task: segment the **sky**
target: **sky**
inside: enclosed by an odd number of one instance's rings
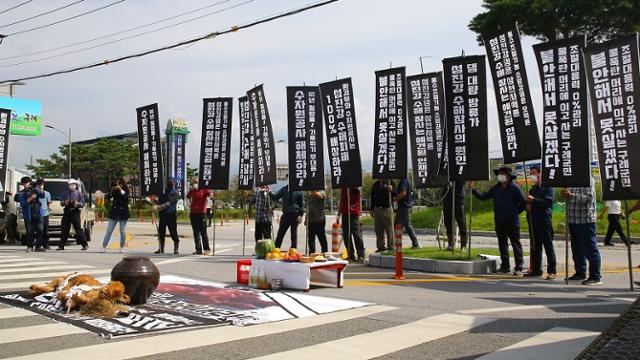
[[[232,134],[231,173],[237,173],[239,147],[237,99],[256,84],[263,84],[271,116],[275,141],[286,140],[286,86],[316,84],[350,76],[354,84],[355,107],[360,149],[364,170],[370,171],[374,136],[375,71],[394,66],[406,66],[408,75],[419,73],[421,56],[425,72],[442,71],[442,58],[486,53],[467,26],[471,18],[483,10],[480,0],[343,0],[323,7],[266,24],[207,40],[185,47],[76,73],[29,81],[15,88],[15,97],[42,101],[43,123],[65,131],[71,127],[74,141],[136,131],[136,107],[158,102],[162,128],[169,118],[185,118],[191,130],[187,147],[187,161],[194,166],[198,163],[202,116],[202,98],[234,96],[234,114]],[[38,74],[96,62],[170,44],[306,5],[314,0],[229,0],[220,5],[150,27],[70,48],[27,57],[0,60],[0,80]],[[0,46],[0,58],[49,49],[143,25],[157,20],[216,3],[221,0],[129,0],[101,11],[43,29],[7,37]],[[3,25],[73,2],[69,0],[36,0],[19,8],[0,15],[0,32],[5,34],[46,24],[108,4],[114,0],[88,0],[55,13],[12,26]],[[9,164],[21,168],[33,159],[46,158],[68,139],[61,134],[45,128],[39,138],[14,136],[10,139]],[[522,40],[533,104],[540,125],[542,102],[539,78],[531,45],[538,43],[536,39],[525,36]],[[11,66],[16,62],[36,59],[93,46],[214,12],[220,12],[179,26],[85,51],[31,63]],[[496,106],[490,74],[487,74],[490,157],[501,156]],[[278,164],[287,164],[286,143],[275,145]],[[23,0],[5,0],[0,7],[1,11]]]

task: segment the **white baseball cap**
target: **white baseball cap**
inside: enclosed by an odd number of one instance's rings
[[[69,179],[68,184],[75,184],[77,185],[78,183],[76,179]]]

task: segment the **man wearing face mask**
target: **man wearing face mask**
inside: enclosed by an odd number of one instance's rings
[[[553,242],[552,209],[554,198],[553,188],[540,187],[540,170],[536,165],[530,168],[530,180],[532,184],[527,199],[527,210],[530,215],[529,220],[532,222],[528,225],[532,226],[534,239],[531,251],[532,263],[532,267],[529,272],[524,276],[534,277],[538,277],[542,276],[542,249],[546,253],[547,259],[547,275],[546,280],[554,280],[556,277],[556,257]]]
[[[63,250],[69,235],[71,226],[73,226],[76,235],[76,239],[82,246],[82,250],[87,250],[88,247],[81,224],[80,214],[81,210],[84,206],[84,198],[82,194],[77,188],[77,181],[74,179],[70,179],[68,183],[69,190],[67,194],[62,197],[61,205],[64,207],[61,223],[61,238],[59,246],[57,249],[58,251]]]
[[[168,179],[164,193],[159,198],[154,201],[153,207],[154,211],[159,211],[159,219],[158,232],[159,248],[154,254],[164,254],[164,250],[166,231],[168,226],[170,235],[174,243],[174,254],[179,254],[179,239],[177,231],[177,211],[176,207],[179,197],[174,185],[173,179]]]
[[[209,241],[207,231],[207,204],[208,198],[212,196],[212,191],[205,189],[199,188],[199,181],[198,177],[194,177],[191,182],[191,188],[186,196],[190,201],[190,221],[194,236],[195,250],[194,255],[209,255],[210,251]]]
[[[30,177],[23,177],[21,180],[21,189],[15,196],[14,200],[19,203],[21,208],[26,231],[27,247],[27,252],[34,251],[34,244],[36,245],[35,251],[41,251],[43,250],[41,227],[40,206],[39,198],[44,197],[44,194],[32,186],[32,181]]]
[[[497,175],[498,183],[482,194],[475,187],[475,182],[470,182],[469,186],[472,190],[474,196],[480,200],[484,200],[493,199],[495,229],[498,240],[501,260],[500,273],[510,273],[509,254],[509,249],[508,245],[510,240],[513,249],[515,260],[514,276],[522,276],[523,254],[520,239],[520,230],[519,215],[525,208],[526,203],[522,192],[518,186],[512,181],[516,176],[512,175],[512,171],[510,167],[503,166],[494,170],[494,174]]]

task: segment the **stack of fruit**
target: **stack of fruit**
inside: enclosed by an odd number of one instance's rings
[[[268,260],[278,260],[291,261],[295,262],[300,260],[300,255],[296,249],[292,248],[287,252],[283,252],[278,248],[274,248],[268,253],[267,253],[265,258]]]

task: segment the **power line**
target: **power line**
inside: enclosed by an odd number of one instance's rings
[[[0,60],[7,60],[41,54],[64,49],[88,43],[118,35],[141,29],[187,15],[209,8],[217,6],[231,1],[233,0],[224,0],[206,6],[195,9],[155,21],[153,22],[112,33],[73,43],[53,48],[27,53],[26,53],[0,58]]]
[[[47,24],[28,29],[15,32],[7,34],[3,37],[7,37],[30,32],[49,27],[81,17],[89,14],[97,12],[126,1],[127,0],[118,0],[111,3],[94,9],[86,12],[82,13],[63,19]]]
[[[121,62],[130,59],[137,58],[191,44],[207,39],[212,39],[218,36],[224,35],[253,27],[259,25],[304,12],[330,4],[340,0],[325,0],[298,8],[282,13],[257,20],[237,26],[234,26],[226,30],[213,32],[199,37],[194,38],[170,45],[145,51],[100,62],[78,67],[37,75],[14,79],[2,80],[0,84],[37,79],[75,72],[99,67],[114,63]]]
[[[160,28],[124,37],[92,46],[79,49],[58,54],[48,56],[36,59],[28,60],[10,64],[0,65],[0,68],[4,68],[16,66],[24,64],[32,63],[60,57],[82,52],[101,47],[117,43],[123,41],[164,30],[187,23],[216,14],[231,10],[255,1],[257,0],[246,0],[246,1],[215,11],[201,15],[197,17],[179,22],[174,24],[165,26]]]
[[[76,1],[71,3],[51,10],[41,13],[35,15],[24,19],[20,20],[4,25],[0,26],[0,28],[4,28],[34,19],[43,16],[59,11],[65,9],[82,2],[86,0],[78,0]]]
[[[4,10],[0,11],[0,14],[3,14],[10,11],[20,7],[29,3],[33,1],[34,0],[29,0],[25,1],[9,8]]]

